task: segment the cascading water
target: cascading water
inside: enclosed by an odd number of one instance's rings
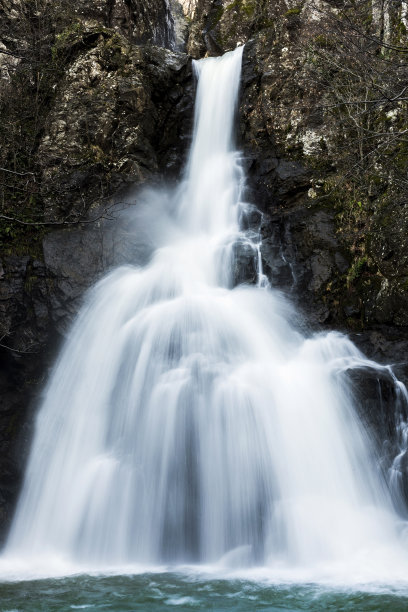
[[[153,208],[161,194],[151,195],[147,206],[135,209],[154,248],[150,261],[145,267],[120,267],[105,278],[91,291],[56,366],[39,415],[25,482],[6,550],[7,556],[35,558],[59,555],[94,568],[133,563],[216,563],[290,568],[318,567],[375,565],[381,570],[406,562],[406,554],[397,541],[396,519],[368,438],[354,411],[352,395],[342,371],[368,363],[346,338],[333,332],[305,339],[293,326],[297,314],[279,293],[254,286],[234,286],[234,260],[237,245],[252,245],[260,285],[264,284],[253,233],[239,231],[240,221],[251,208],[242,202],[244,178],[239,153],[235,150],[232,136],[242,54],[241,48],[224,56],[195,63],[198,82],[194,135],[185,178],[175,194],[167,195],[168,210]]]

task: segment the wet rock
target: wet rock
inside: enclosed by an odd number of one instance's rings
[[[53,330],[49,315],[48,287],[43,263],[26,256],[2,256],[1,260],[0,291],[0,384],[1,393],[0,416],[0,542],[2,542],[11,519],[22,478],[31,439],[33,413],[31,409],[34,405],[43,386],[46,371],[59,339]]]
[[[150,43],[172,49],[176,47],[176,38],[174,21],[169,4],[166,0],[114,0],[108,4],[107,25],[118,30],[136,44],[143,44]],[[90,5],[86,2],[87,7]]]
[[[402,407],[398,405],[397,390],[394,380],[389,371],[366,367],[368,368],[355,368],[348,371],[346,375],[352,386],[360,416],[375,441],[377,452],[384,453],[383,458],[389,467],[398,450],[395,445],[395,434],[397,426],[398,410]]]
[[[242,241],[234,244],[232,262],[233,269],[232,273],[233,279],[233,286],[241,284],[256,284],[258,272],[257,267],[257,261],[258,253],[254,245],[249,241]]]
[[[287,210],[278,206],[271,208],[262,226],[262,241],[261,252],[264,264],[264,270],[274,286],[284,289],[298,305],[312,325],[330,324],[337,313],[340,303],[334,304],[330,300],[322,301],[321,295],[329,287],[335,286],[348,267],[347,256],[335,233],[334,212],[313,204],[306,207],[300,206],[288,206]]]
[[[193,2],[188,1],[183,3],[176,0],[170,0],[170,4],[172,16],[174,23],[174,37],[175,43],[174,50],[185,52],[186,51],[187,41],[189,33],[189,24],[194,12],[193,6]]]
[[[389,369],[374,367],[352,368],[345,373],[345,377],[351,386],[354,402],[368,441],[387,482],[396,508],[403,516],[407,516],[408,500],[408,466],[405,433],[407,426],[408,409],[407,398]]]

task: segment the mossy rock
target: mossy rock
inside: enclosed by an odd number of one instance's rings
[[[285,13],[285,17],[288,18],[289,18],[300,15],[302,11],[302,5],[299,5],[290,9]]]

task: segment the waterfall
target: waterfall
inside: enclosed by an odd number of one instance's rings
[[[175,192],[146,192],[134,213],[152,245],[150,261],[142,267],[126,265],[110,273],[91,290],[57,362],[39,413],[25,480],[5,555],[29,559],[57,555],[93,568],[136,563],[220,563],[244,566],[263,565],[272,568],[351,566],[378,565],[382,570],[407,556],[398,543],[396,516],[369,437],[356,414],[353,395],[343,372],[369,363],[347,338],[335,332],[306,337],[296,328],[297,313],[279,292],[265,287],[259,255],[259,242],[253,206],[245,202],[245,180],[240,153],[236,150],[233,135],[241,66],[242,47],[221,57],[195,62],[198,84],[193,141],[184,177]],[[258,283],[237,285],[236,267],[241,252],[250,253]]]

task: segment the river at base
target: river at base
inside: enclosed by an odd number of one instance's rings
[[[277,610],[298,611],[302,610],[321,611],[339,611],[343,610],[400,612],[408,610],[408,583],[390,586],[378,584],[356,585],[351,588],[332,584],[312,583],[274,582],[266,577],[246,578],[238,574],[216,579],[211,573],[185,570],[177,572],[160,572],[125,575],[95,575],[85,574],[54,578],[6,582],[0,583],[0,611],[5,612],[62,612],[76,610],[99,610],[119,612],[142,610],[148,612],[167,610],[210,610],[219,612],[230,610],[238,611]]]

